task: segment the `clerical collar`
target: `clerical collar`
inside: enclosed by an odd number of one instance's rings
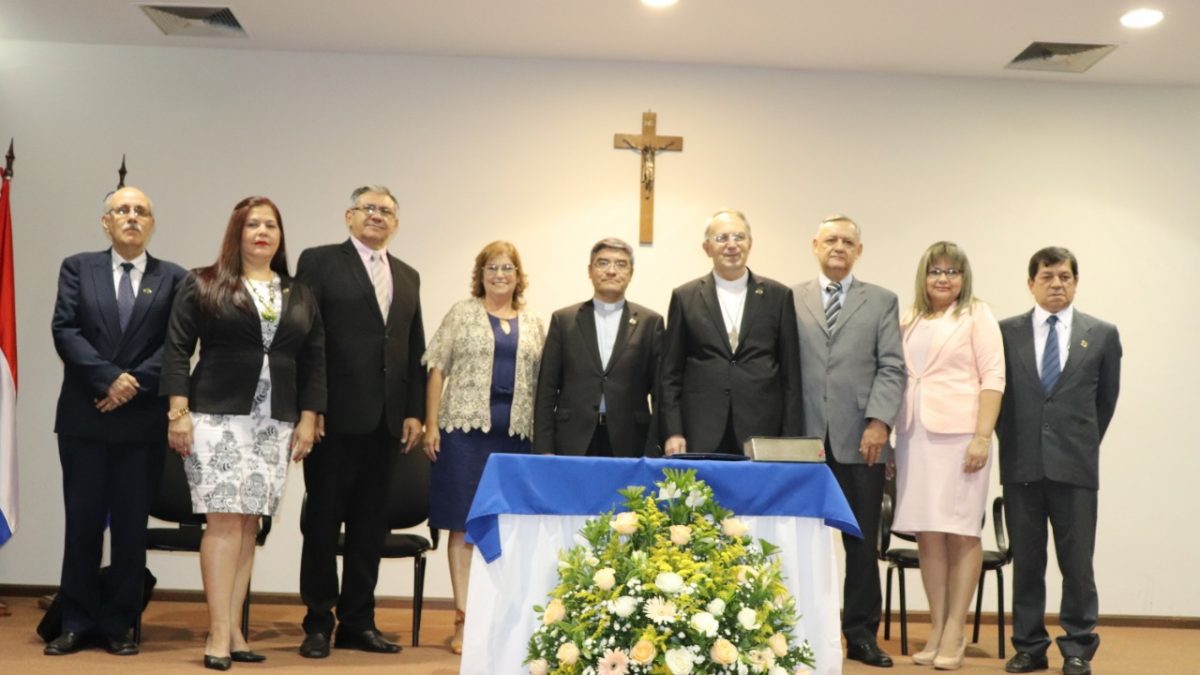
[[[615,303],[607,303],[597,298],[593,298],[593,304],[595,309],[606,312],[618,311],[624,308],[625,302],[624,298]]]
[[[728,291],[735,292],[741,291],[747,288],[749,272],[747,269],[740,277],[734,280],[727,280],[713,272],[712,275],[717,288]]]

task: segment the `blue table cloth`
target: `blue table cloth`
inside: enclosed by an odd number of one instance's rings
[[[663,468],[698,470],[696,476],[709,484],[718,503],[740,516],[788,516],[820,518],[829,526],[861,538],[861,532],[847,502],[830,470],[824,464],[605,458],[494,454],[489,458],[467,520],[467,540],[475,545],[488,563],[502,556],[497,522],[500,514],[593,515],[614,509],[623,510],[623,499],[616,490],[637,484],[652,489],[655,482],[663,480]]]

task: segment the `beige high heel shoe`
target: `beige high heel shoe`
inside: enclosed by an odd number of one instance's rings
[[[936,670],[955,670],[961,667],[964,657],[966,645],[965,635],[955,656],[943,656],[939,650],[938,655],[934,657],[932,664]]]
[[[460,610],[456,610],[456,617],[454,622],[455,632],[450,643],[450,649],[453,654],[460,655],[463,653],[463,640],[465,620],[465,613]]]
[[[931,645],[927,643],[926,648],[922,651],[914,653],[911,658],[912,662],[917,665],[925,666],[933,664],[935,658],[937,653],[937,649],[936,645]]]

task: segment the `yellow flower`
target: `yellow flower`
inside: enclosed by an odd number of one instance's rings
[[[628,535],[637,531],[638,527],[638,514],[629,511],[618,513],[611,522],[611,527],[620,534]]]
[[[716,663],[723,665],[729,665],[737,661],[738,655],[738,648],[725,638],[718,638],[714,643],[710,651],[710,658]]]
[[[561,620],[565,617],[566,611],[564,604],[560,599],[554,598],[548,604],[545,609],[543,616],[543,623],[546,625],[551,625]]]
[[[580,655],[580,649],[572,642],[566,642],[560,646],[556,653],[556,657],[561,664],[568,665],[574,665],[577,661]]]
[[[630,658],[640,665],[646,665],[651,663],[657,654],[657,652],[652,642],[645,639],[640,639],[634,646],[630,652]]]
[[[776,656],[781,657],[786,655],[788,648],[788,644],[787,637],[781,633],[776,633],[768,639],[768,644]]]

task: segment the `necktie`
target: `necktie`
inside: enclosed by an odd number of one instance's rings
[[[387,276],[387,265],[382,254],[378,253],[373,253],[371,257],[372,267],[372,282],[374,289],[376,298],[384,321],[386,323],[389,310]]]
[[[122,332],[126,329],[134,306],[135,300],[132,286],[131,271],[135,265],[128,262],[124,262],[120,265],[123,270],[118,286],[117,302],[119,322]]]
[[[836,323],[837,317],[841,310],[840,293],[842,289],[842,285],[838,282],[832,282],[824,288],[829,295],[829,299],[825,308],[825,316],[828,330],[832,331]]]
[[[1050,394],[1059,378],[1061,373],[1059,345],[1056,327],[1058,316],[1052,315],[1047,320],[1048,330],[1043,355],[1042,364],[1041,381],[1045,394]]]

